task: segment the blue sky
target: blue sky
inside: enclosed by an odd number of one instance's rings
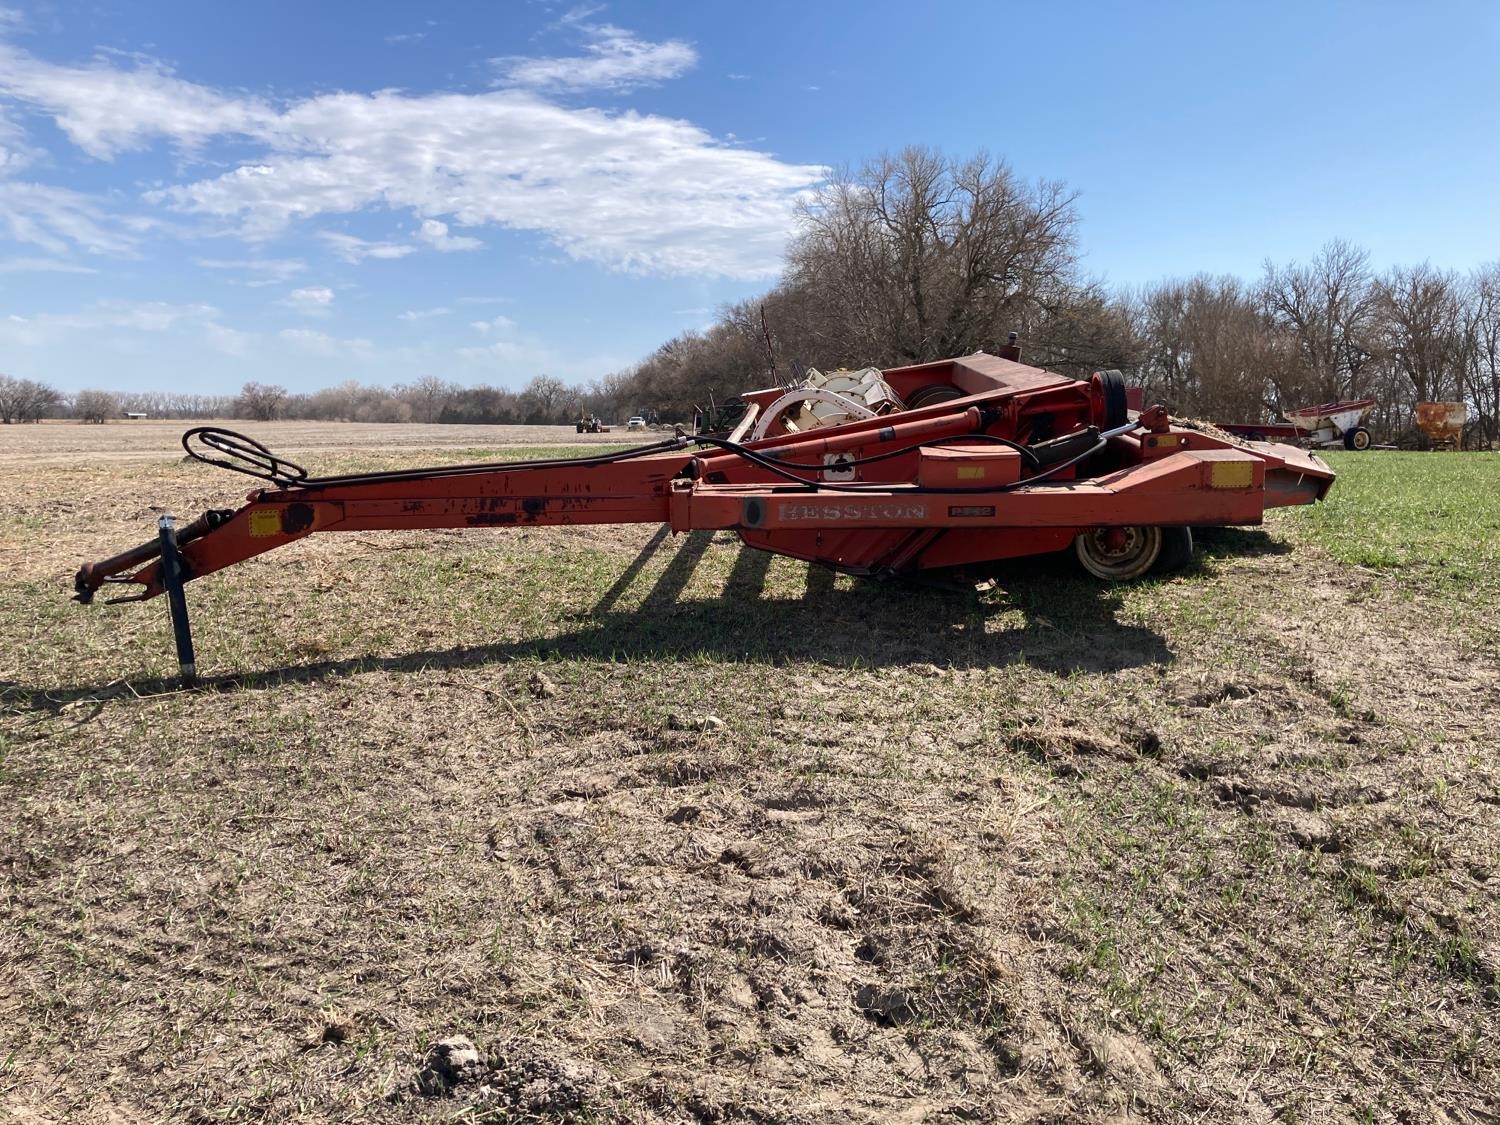
[[[797,201],[833,167],[916,142],[966,155],[985,147],[1027,178],[1064,179],[1077,193],[1086,268],[1117,285],[1203,271],[1255,275],[1264,259],[1306,259],[1333,236],[1365,246],[1376,266],[1425,260],[1463,271],[1500,255],[1500,3],[857,3],[661,4],[218,2],[20,4],[0,8],[0,371],[78,387],[232,389],[253,378],[309,390],[348,378],[391,383],[428,374],[514,386],[543,371],[582,381],[628,365],[673,333],[708,323],[715,307],[772,283]]]

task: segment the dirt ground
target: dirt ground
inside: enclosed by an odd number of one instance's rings
[[[163,604],[81,607],[66,600],[72,569],[142,539],[162,507],[186,514],[242,496],[243,479],[144,452],[132,463],[9,462],[0,482],[0,1120],[650,1122],[1332,1121],[1481,1122],[1500,1119],[1500,655],[1468,617],[1412,564],[1383,569],[1337,561],[1300,513],[1278,515],[1265,528],[1204,534],[1195,567],[1174,579],[1101,589],[1055,558],[997,568],[978,593],[870,585],[745,549],[730,534],[676,536],[643,527],[320,536],[190,586],[205,685],[177,689]],[[1453,472],[1500,472],[1479,457],[1452,459]],[[273,448],[320,440],[284,429]]]
[[[67,464],[82,460],[110,463],[151,461],[183,453],[180,442],[185,428],[211,424],[233,429],[268,444],[277,452],[290,455],[351,451],[410,452],[502,447],[553,446],[562,444],[633,443],[652,440],[650,433],[628,433],[620,426],[608,434],[578,434],[573,426],[515,426],[309,422],[260,423],[238,420],[205,423],[146,419],[83,425],[71,422],[0,426],[0,468]]]

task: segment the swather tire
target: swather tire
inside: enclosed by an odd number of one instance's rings
[[[1191,529],[1187,527],[1162,527],[1162,548],[1151,570],[1152,574],[1170,574],[1179,572],[1189,566],[1192,560],[1194,548]]]
[[[1128,402],[1125,379],[1122,372],[1118,370],[1099,371],[1104,409],[1104,419],[1101,429],[1113,429],[1125,424],[1128,420]]]
[[[1075,554],[1082,568],[1094,577],[1110,582],[1128,582],[1142,577],[1153,569],[1161,555],[1164,541],[1163,528],[1156,526],[1133,526],[1119,529],[1097,528],[1084,531],[1075,538]],[[1125,531],[1129,537],[1126,545],[1118,550],[1112,550],[1104,543],[1104,536],[1115,530]]]

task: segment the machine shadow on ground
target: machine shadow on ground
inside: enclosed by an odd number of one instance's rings
[[[619,606],[668,539],[666,528],[655,534],[593,606],[566,618],[563,632],[551,636],[292,664],[247,674],[229,672],[199,679],[199,691],[247,690],[367,672],[476,668],[519,659],[650,660],[785,664],[815,663],[875,669],[923,664],[963,669],[1024,665],[1060,675],[1108,673],[1132,667],[1168,664],[1174,657],[1159,631],[1119,621],[1120,592],[1079,575],[1064,557],[1026,559],[928,583],[842,582],[826,567],[807,565],[801,597],[788,597],[784,584],[773,597],[766,586],[774,555],[741,547],[716,598],[683,596],[714,541],[712,532],[685,535],[642,599],[636,590],[627,609]],[[44,711],[108,695],[149,694],[178,688],[175,679],[83,684],[53,690],[0,682],[0,697],[8,707]],[[993,580],[980,590],[974,584],[981,576]]]
[[[576,613],[577,627],[553,636],[293,664],[247,674],[228,672],[199,679],[197,691],[248,690],[368,672],[476,668],[518,659],[653,660],[704,660],[781,664],[813,663],[878,668],[926,663],[953,668],[1000,667],[1021,664],[1058,675],[1109,673],[1146,665],[1165,665],[1175,659],[1162,634],[1151,628],[1119,621],[1120,591],[1083,576],[1067,554],[1021,558],[919,582],[862,582],[840,585],[833,570],[807,564],[802,597],[767,596],[767,577],[775,555],[741,547],[717,598],[684,598],[684,594],[715,540],[712,532],[686,534],[639,603],[627,609],[616,608],[672,538],[665,526],[654,534],[591,608]],[[179,688],[173,678],[46,688],[0,682],[0,699],[10,708],[45,711],[110,695],[149,694]],[[1187,581],[1220,558],[1286,553],[1289,546],[1261,529],[1215,529],[1198,532],[1199,559],[1187,574],[1157,581]]]

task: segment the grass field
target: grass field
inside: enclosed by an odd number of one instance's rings
[[[1341,477],[1326,505],[1274,514],[1265,528],[1206,533],[1189,573],[1128,588],[1098,588],[1055,558],[1003,566],[978,593],[874,586],[741,548],[732,536],[611,528],[320,536],[190,586],[205,685],[176,690],[165,605],[80,608],[66,599],[73,569],[149,536],[155,514],[233,504],[245,481],[173,458],[0,467],[0,1119],[693,1122],[990,1121],[994,1120],[1493,1121],[1500,1112],[1500,632],[1500,456],[1335,454]],[[309,457],[318,470],[412,462],[411,454],[360,450]]]

